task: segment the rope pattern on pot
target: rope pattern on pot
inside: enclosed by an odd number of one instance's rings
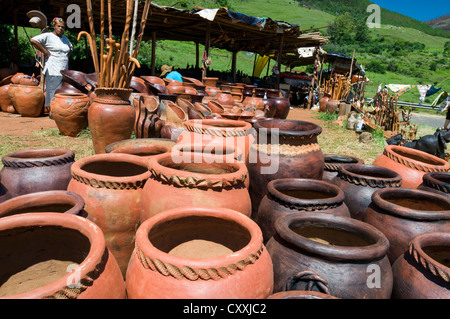
[[[116,189],[120,190],[139,189],[143,188],[147,179],[139,180],[132,182],[124,183],[126,182],[97,181],[99,180],[94,179],[90,179],[85,177],[80,176],[72,172],[72,178],[77,181],[81,183],[85,184],[94,188]]]
[[[2,161],[5,167],[18,168],[44,167],[64,165],[74,162],[75,156],[73,153],[72,155],[61,158],[54,159],[50,158],[41,160],[34,160],[36,159],[31,160],[21,159],[20,161],[12,160],[8,160],[7,158],[3,158]]]
[[[288,157],[292,157],[304,154],[315,152],[321,150],[319,144],[314,143],[312,144],[300,145],[278,144],[275,145],[278,147],[272,148],[272,144],[252,144],[252,149],[256,150],[256,151],[270,155],[272,154],[276,154]]]
[[[336,172],[340,169],[338,168],[342,165],[332,164],[334,163],[329,163],[325,162],[324,165],[324,170],[334,172]]]
[[[450,188],[449,184],[445,183],[447,184],[442,185],[439,183],[434,182],[428,179],[423,179],[424,185],[435,189],[448,194],[449,192],[450,194]]]
[[[419,254],[413,243],[410,243],[409,252],[409,254],[413,256],[417,263],[421,264],[424,268],[430,271],[434,276],[442,278],[445,281],[449,283],[450,281],[450,274],[444,269],[443,269],[439,263],[434,261],[435,260],[425,258]]]
[[[414,163],[404,159],[391,152],[389,152],[385,149],[383,153],[385,156],[392,160],[409,168],[419,171],[427,173],[432,172],[448,172],[448,170],[443,167],[440,167],[436,165],[428,166],[426,166]]]
[[[246,180],[248,176],[244,174],[239,178],[233,178],[232,180],[226,179],[214,180],[201,178],[197,178],[190,176],[186,177],[182,177],[174,175],[166,175],[162,173],[158,172],[155,169],[151,168],[149,170],[152,176],[173,185],[185,187],[196,188],[205,188],[218,189],[228,187],[234,187],[243,184]]]
[[[229,276],[234,274],[238,271],[243,271],[248,265],[253,264],[258,260],[263,251],[263,245],[261,245],[260,249],[256,252],[249,255],[246,259],[224,266],[217,268],[208,268],[194,269],[188,266],[178,266],[166,263],[158,259],[153,259],[147,256],[138,248],[134,251],[143,267],[148,270],[156,271],[165,276],[171,276],[177,279],[187,279],[193,281],[201,279],[204,280],[218,280],[226,278]]]
[[[343,173],[340,169],[337,176],[341,179],[348,182],[356,185],[367,186],[373,188],[397,187],[401,187],[401,183],[402,183],[401,179],[383,180],[371,179],[360,176],[355,176]]]
[[[184,126],[188,131],[200,134],[216,136],[221,137],[241,137],[251,135],[253,129],[251,128],[246,130],[242,129],[232,130],[229,129],[221,130],[209,128],[205,128],[204,126],[200,126],[190,125],[185,124]]]
[[[329,209],[333,209],[342,205],[343,202],[338,202],[331,204],[311,204],[301,203],[303,204],[297,203],[289,203],[285,201],[284,201],[268,192],[267,196],[269,197],[267,198],[281,205],[292,210],[301,211],[307,211],[307,212],[324,210]]]

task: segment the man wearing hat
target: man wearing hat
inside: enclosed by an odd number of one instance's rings
[[[171,79],[183,82],[182,77],[182,75],[178,72],[173,70],[173,66],[163,65],[161,68],[161,73],[160,77],[163,78]]]

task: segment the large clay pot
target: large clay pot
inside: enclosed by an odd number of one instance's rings
[[[219,104],[227,106],[229,105],[233,105],[235,102],[235,98],[234,100],[233,96],[229,93],[220,92],[215,95],[215,98]]]
[[[386,255],[389,245],[388,239],[378,230],[372,226],[352,218],[319,213],[298,213],[281,216],[275,223],[276,235],[272,237],[266,245],[274,266],[274,292],[294,290],[311,290],[329,294],[336,297],[346,299],[390,299],[393,279],[391,266]]]
[[[132,91],[131,89],[101,88],[95,90],[96,97],[90,106],[88,112],[88,122],[92,137],[94,149],[96,154],[105,153],[106,146],[115,142],[130,138],[134,128],[136,112],[129,100],[129,96]]]
[[[8,92],[10,87],[10,83],[6,85],[0,86],[0,108],[2,112],[10,113],[14,113],[10,111],[13,110],[15,111],[11,98]]]
[[[259,97],[246,97],[242,102],[244,106],[249,107],[255,110],[265,111],[265,104],[263,98]]]
[[[372,200],[372,194],[379,189],[386,188],[398,188],[402,186],[402,177],[396,172],[387,168],[372,165],[360,164],[346,164],[340,166],[339,171],[337,176],[333,178],[330,182],[336,185],[344,191],[345,197],[345,201],[352,217],[359,220],[363,219],[367,208],[370,204]]]
[[[327,93],[325,93],[323,97],[319,99],[319,112],[326,112],[327,108],[326,104],[327,104],[331,97],[331,95]]]
[[[96,224],[101,228],[106,238],[107,246],[115,257],[124,276],[126,271],[129,259],[134,246],[134,236],[140,220],[140,214],[141,200],[143,187],[150,175],[147,168],[147,163],[143,158],[127,154],[110,154],[98,154],[82,158],[75,162],[72,168],[72,179],[69,184],[67,190],[78,194],[85,200],[85,210]]]
[[[170,153],[171,148],[167,146],[155,144],[145,144],[147,143],[140,144],[136,143],[135,145],[130,145],[117,148],[110,153],[123,153],[141,157],[146,158],[165,153]]]
[[[447,197],[434,193],[415,189],[401,188],[395,188],[393,189],[381,189],[373,193],[371,205],[367,209],[363,221],[375,227],[384,233],[390,242],[390,247],[388,252],[388,256],[392,264],[402,254],[407,250],[412,239],[421,234],[431,232],[448,232],[450,229],[450,201]]]
[[[184,122],[185,131],[181,133],[177,142],[180,143],[206,143],[210,142],[216,144],[229,145],[234,147],[236,151],[236,156],[244,155],[244,160],[247,159],[250,146],[253,142],[253,130],[251,124],[244,121],[240,121],[225,119],[204,119],[200,120],[188,120]]]
[[[161,120],[160,107],[160,102],[158,97],[145,94],[143,94],[138,97],[136,109],[136,115],[134,129],[135,135],[137,139],[144,138],[159,138],[161,135],[161,130],[164,124],[165,123]]]
[[[324,167],[323,180],[330,182],[338,173],[340,166],[347,164],[364,164],[364,160],[351,156],[339,154],[324,154],[324,160],[325,162]]]
[[[270,98],[274,101],[275,107],[275,112],[273,116],[273,118],[281,119],[285,119],[288,117],[290,109],[291,104],[288,98],[283,98],[280,97],[276,98]]]
[[[248,174],[245,164],[236,162],[230,163],[214,163],[215,156],[204,154],[194,162],[183,162],[179,157],[172,157],[172,154],[161,154],[148,159],[148,165],[151,176],[144,187],[142,199],[141,222],[166,210],[183,206],[200,206],[221,207],[235,210],[250,217],[251,209],[250,197],[246,185]]]
[[[143,145],[157,145],[166,146],[170,148],[174,146],[176,142],[169,139],[159,138],[138,138],[134,139],[128,139],[116,142],[111,144],[104,148],[106,153],[110,153],[117,149],[131,146],[134,147],[139,147]]]
[[[326,106],[326,112],[330,113],[328,114],[333,114],[339,112],[339,106],[341,103],[341,101],[339,100],[333,100],[331,99],[327,101]]]
[[[8,91],[13,102],[13,105],[16,111],[23,117],[36,117],[40,116],[43,111],[45,98],[44,91],[38,86],[20,85],[16,85],[14,90],[8,90]],[[11,97],[13,93],[14,97]]]
[[[105,238],[100,228],[90,220],[67,214],[41,213],[27,213],[0,218],[0,240],[2,244],[1,254],[2,266],[0,272],[2,283],[0,290],[1,298],[18,299],[122,299],[126,298],[125,284],[116,261],[105,245]]]
[[[61,190],[52,191],[36,192],[15,197],[0,204],[0,217],[4,217],[12,215],[28,213],[48,212],[70,214],[85,217],[89,217],[84,209],[84,200],[77,194]]]
[[[324,181],[310,179],[290,178],[284,178],[271,181],[267,184],[268,193],[262,200],[257,213],[253,218],[262,229],[265,244],[275,233],[274,228],[275,221],[280,217],[288,214],[301,212],[305,213],[312,212],[326,213],[346,217],[350,217],[350,213],[344,201],[344,192],[336,186]]]
[[[392,298],[397,299],[450,299],[450,285],[449,281],[450,275],[450,269],[449,265],[450,255],[450,233],[448,232],[436,232],[423,234],[416,237],[412,240],[408,250],[396,260],[392,267],[394,279]]]
[[[402,186],[408,188],[417,188],[422,183],[423,175],[430,172],[448,172],[450,169],[450,164],[446,161],[430,154],[422,151],[406,147],[394,145],[387,145],[384,150],[383,154],[379,156],[374,160],[373,165],[386,167],[398,172],[402,178]]]
[[[160,102],[161,115],[161,119],[163,123],[161,130],[161,137],[170,139],[174,141],[177,141],[179,137],[184,131],[184,122],[188,119],[188,115],[180,106],[173,102],[164,100]]]
[[[233,210],[214,207],[181,207],[166,211],[144,222],[139,228],[136,234],[136,246],[127,272],[126,281],[128,298],[133,299],[245,299],[260,299],[268,297],[273,291],[273,265],[263,244],[261,230],[251,219]]]
[[[7,192],[3,199],[4,200],[14,197],[30,193],[51,190],[66,190],[71,178],[71,167],[75,159],[75,155],[72,150],[58,149],[39,149],[35,150],[24,150],[15,152],[5,155],[2,159],[3,167],[0,173],[0,179],[3,186]]]
[[[221,143],[213,144],[215,143],[178,143],[172,147],[171,150],[172,159],[178,162],[190,162],[201,161],[203,155],[213,156],[212,162],[217,163],[233,163],[237,161],[243,163],[243,154],[237,154],[233,146],[234,145],[224,145]],[[247,178],[247,182],[249,181]]]
[[[450,196],[450,172],[432,172],[426,173],[423,177],[423,181],[418,187],[418,189],[437,193],[445,196],[449,198]]]
[[[57,93],[52,99],[50,105],[51,112],[57,126],[62,135],[67,136],[75,137],[88,126],[88,111],[91,101],[87,95],[82,93]]]
[[[273,119],[271,120],[261,120],[253,124],[257,134],[257,140],[251,146],[247,162],[247,167],[249,171],[250,181],[250,186],[249,190],[252,200],[252,215],[256,214],[262,199],[267,193],[267,184],[272,180],[283,178],[307,178],[321,180],[323,175],[324,168],[323,167],[324,163],[323,154],[317,141],[317,137],[322,131],[321,127],[313,123],[302,121]]]

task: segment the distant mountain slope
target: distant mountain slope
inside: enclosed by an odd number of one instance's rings
[[[435,28],[444,29],[442,30],[450,31],[450,14],[447,14],[443,16],[426,22],[429,25]]]

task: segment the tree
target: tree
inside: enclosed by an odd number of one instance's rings
[[[355,25],[351,18],[350,12],[346,12],[345,14],[337,16],[334,21],[332,25],[328,29],[328,34],[330,35],[332,43],[340,44],[344,44],[349,43],[352,38],[352,34],[354,30]]]
[[[450,54],[450,41],[446,41],[444,45],[444,54]]]
[[[370,32],[365,20],[364,19],[362,20],[358,20],[355,24],[355,40],[360,43],[368,43],[366,42],[370,41]]]

